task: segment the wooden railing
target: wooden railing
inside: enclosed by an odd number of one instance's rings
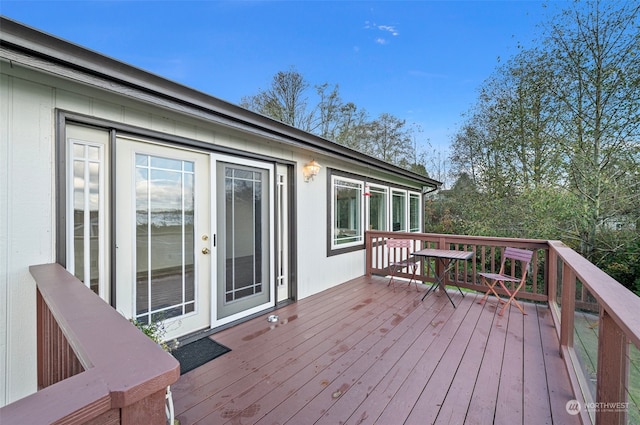
[[[559,337],[562,355],[567,365],[574,389],[588,407],[582,411],[584,423],[613,424],[640,423],[640,411],[637,404],[640,400],[629,400],[629,392],[633,389],[640,392],[640,382],[630,382],[630,344],[634,345],[636,349],[640,348],[640,298],[570,248],[558,241],[549,241],[550,253],[549,263],[550,267],[549,303]],[[594,328],[597,333],[597,357],[595,394],[589,390],[589,377],[585,376],[580,363],[584,361],[577,352],[574,339],[577,334],[576,318],[584,309],[599,312],[590,328]],[[594,298],[597,308],[584,308],[594,305],[587,300]]]
[[[179,378],[179,363],[60,266],[55,264],[30,267],[37,286],[38,391],[0,409],[2,424],[148,424],[166,424],[165,403],[166,388]]]
[[[384,241],[389,238],[407,238],[414,241],[414,250],[426,248],[432,248],[471,251],[476,253],[475,258],[462,264],[456,264],[453,272],[447,278],[447,283],[455,283],[458,287],[481,291],[486,290],[478,277],[479,272],[496,272],[500,269],[502,247],[513,247],[529,249],[534,251],[526,286],[520,292],[520,298],[535,301],[548,301],[546,260],[548,253],[548,245],[546,241],[536,240],[498,238],[419,233],[406,233],[369,231],[366,237],[367,258],[366,269],[366,275],[376,274],[383,275],[388,275],[388,256]],[[426,273],[428,268],[424,267],[419,270],[417,279],[426,282],[433,282],[435,277]],[[434,264],[433,271],[440,272],[437,268],[440,264]],[[405,277],[411,277],[405,272],[398,275]],[[505,294],[502,290],[498,289],[498,293]],[[509,267],[516,267],[516,264],[510,264]]]
[[[579,414],[583,424],[614,425],[633,423],[640,417],[637,400],[630,400],[629,393],[635,391],[640,392],[640,382],[630,382],[630,345],[640,348],[640,298],[570,248],[558,241],[550,241],[429,234],[368,231],[366,235],[366,274],[388,275],[388,264],[385,240],[389,238],[406,238],[414,241],[414,250],[432,248],[474,251],[476,255],[464,264],[459,264],[447,278],[447,283],[454,283],[461,287],[485,292],[477,275],[480,271],[495,272],[500,265],[500,255],[503,247],[513,247],[529,249],[534,251],[531,269],[528,273],[527,284],[519,293],[519,298],[548,303],[559,338],[559,351],[565,362],[576,398],[581,407]],[[590,389],[589,377],[585,376],[581,357],[574,345],[574,336],[577,332],[575,319],[586,313],[596,313],[594,322],[588,327],[596,329],[597,335],[595,382],[595,390]],[[432,283],[435,277],[427,275],[426,268],[422,266],[417,279]],[[409,273],[395,274],[410,278]]]

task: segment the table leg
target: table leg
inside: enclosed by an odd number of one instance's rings
[[[455,263],[450,260],[447,261],[446,259],[440,258],[442,269],[443,270],[441,275],[437,275],[434,270],[435,281],[436,280],[422,298],[422,302],[428,294],[438,286],[440,287],[450,301],[454,308],[456,308],[456,306],[452,299],[446,290],[445,280],[447,274],[452,268]],[[427,262],[428,272],[432,271],[431,270],[431,262],[429,261]],[[465,296],[460,287],[458,287],[459,292],[461,293],[463,297]]]
[[[439,279],[438,275],[437,275],[434,270],[433,276],[434,275],[436,280],[431,286],[422,298],[422,302],[423,301],[429,293],[438,285],[439,285]],[[429,275],[432,269],[431,266],[431,262],[429,258],[428,257],[424,259],[427,261],[427,274]]]

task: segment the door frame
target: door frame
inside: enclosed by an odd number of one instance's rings
[[[67,232],[70,231],[67,216],[67,139],[66,134],[68,124],[97,129],[108,133],[106,155],[109,175],[105,182],[107,211],[109,215],[105,222],[105,229],[108,246],[104,255],[105,267],[109,275],[106,288],[108,301],[116,309],[115,301],[118,295],[115,280],[116,271],[115,224],[114,212],[117,208],[115,200],[115,172],[112,159],[116,154],[116,139],[122,137],[210,154],[225,156],[238,160],[242,158],[265,163],[288,166],[288,203],[285,207],[288,211],[289,220],[288,224],[289,248],[285,253],[289,258],[289,299],[281,301],[285,303],[297,300],[297,193],[297,162],[260,153],[243,150],[229,146],[216,145],[205,141],[111,120],[101,118],[67,110],[56,109],[56,127],[55,132],[56,146],[55,153],[57,166],[55,176],[57,222],[55,244],[55,261],[65,267],[68,261],[67,241]],[[211,328],[220,326],[212,322]],[[270,194],[274,200],[275,195],[272,190]],[[214,233],[214,227],[210,232]]]

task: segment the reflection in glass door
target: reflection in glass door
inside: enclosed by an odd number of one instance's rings
[[[136,201],[136,319],[145,323],[184,315],[195,311],[194,251],[194,162],[145,154],[137,153],[135,157],[136,167],[135,177]]]
[[[271,252],[270,248],[271,232],[271,204],[269,192],[269,183],[270,173],[268,169],[222,162],[217,163],[217,191],[218,279],[216,303],[218,320],[229,318],[233,319],[273,304],[271,277]]]

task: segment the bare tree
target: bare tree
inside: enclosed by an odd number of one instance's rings
[[[383,113],[375,120],[367,124],[366,131],[367,147],[373,155],[382,160],[391,163],[408,166],[412,163],[413,152],[412,141],[406,125],[406,121],[387,113]]]
[[[307,105],[308,99],[306,93],[309,85],[301,74],[293,68],[287,71],[280,71],[274,75],[270,88],[252,96],[246,96],[241,99],[240,106],[244,107],[275,119],[287,124],[306,131],[311,131],[313,120],[312,116],[307,112]]]

